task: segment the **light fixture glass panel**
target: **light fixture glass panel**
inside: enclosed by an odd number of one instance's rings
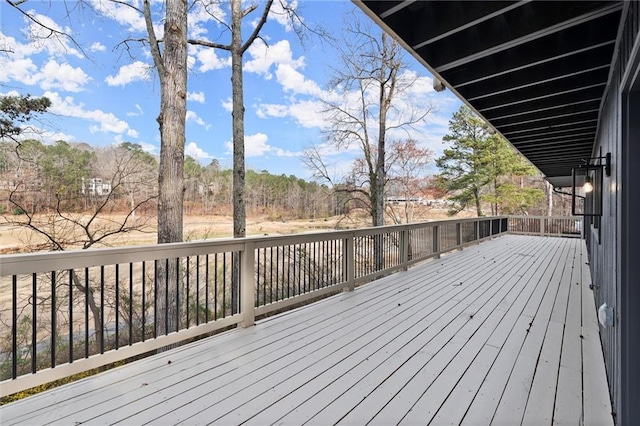
[[[573,215],[594,216],[602,216],[602,177],[603,167],[599,165],[585,165],[580,167],[573,169],[572,213]]]

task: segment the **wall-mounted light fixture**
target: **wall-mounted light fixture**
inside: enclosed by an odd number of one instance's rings
[[[592,158],[584,160],[585,164],[573,169],[572,215],[595,216],[602,216],[602,200],[603,176],[611,176],[611,153],[607,153],[605,156]]]

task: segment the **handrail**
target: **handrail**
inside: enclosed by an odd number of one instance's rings
[[[399,270],[405,270],[414,264],[515,230],[528,233],[534,228],[520,224],[534,219],[500,216],[435,221],[359,229],[272,236],[252,236],[240,239],[224,239],[156,245],[0,256],[0,290],[11,298],[0,303],[0,337],[12,343],[0,348],[1,397],[25,389],[138,355],[234,325],[251,326],[256,317],[325,295],[344,290],[353,290],[355,286]],[[546,235],[554,226],[555,221],[573,221],[573,218],[534,218]]]
[[[509,232],[513,234],[528,235],[551,236],[583,238],[583,220],[582,216],[508,216],[509,224]]]

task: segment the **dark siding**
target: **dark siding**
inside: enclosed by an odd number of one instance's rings
[[[640,328],[640,300],[637,301],[635,310],[629,310],[629,294],[626,290],[631,278],[623,274],[625,244],[629,244],[629,230],[623,226],[623,191],[637,191],[640,186],[640,173],[631,176],[623,165],[623,161],[628,160],[626,164],[634,163],[636,169],[640,167],[640,157],[623,158],[624,127],[629,119],[624,119],[623,95],[626,89],[622,87],[624,75],[631,69],[637,69],[638,62],[629,63],[640,25],[640,2],[635,1],[627,4],[625,9],[627,13],[619,45],[618,55],[611,83],[600,119],[598,136],[593,156],[599,156],[612,152],[612,176],[604,178],[603,213],[599,231],[592,225],[590,231],[590,260],[597,306],[606,303],[614,308],[616,325],[612,328],[601,328],[601,335],[613,405],[619,424],[636,424],[640,416],[640,383],[629,380],[630,369],[627,361],[637,363],[640,358],[640,341],[630,341],[629,331]],[[635,216],[640,218],[640,210],[635,209]],[[635,119],[640,121],[640,114],[634,113]],[[628,357],[629,353],[636,355],[633,360]],[[624,175],[630,176],[630,180],[625,180]],[[636,255],[636,266],[640,260]],[[625,150],[625,155],[631,154]]]

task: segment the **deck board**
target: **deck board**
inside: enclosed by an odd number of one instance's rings
[[[93,424],[212,424],[365,424],[461,424],[549,424],[560,422],[595,424],[612,423],[598,328],[583,244],[580,240],[509,235],[451,254],[322,301],[257,322],[255,327],[232,330],[0,408],[2,424],[88,423]]]

